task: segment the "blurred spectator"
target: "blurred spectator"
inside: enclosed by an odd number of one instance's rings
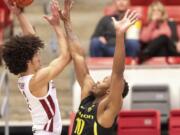
[[[14,35],[13,34],[13,22],[11,13],[7,5],[6,6],[6,2],[8,2],[8,0],[1,0],[0,3],[0,67],[2,64],[2,56],[1,52],[2,53],[1,51],[3,43],[10,38],[10,36]]]
[[[115,41],[115,30],[112,21],[111,17],[113,16],[114,17],[118,20],[120,20],[124,15],[124,14],[129,7],[130,5],[130,0],[113,0],[114,4],[116,8],[116,12],[111,16],[104,16],[99,22],[93,35],[92,36],[90,46],[90,53],[91,57],[111,57],[114,55]],[[126,34],[125,47],[126,45],[126,55],[134,57],[137,56],[140,50],[139,35],[140,28],[141,26],[141,22],[137,22],[132,28],[130,28]]]
[[[0,10],[1,13],[0,18],[0,22],[2,30],[1,32],[4,32],[2,33],[3,35],[3,40],[5,40],[9,38],[9,37],[13,35],[13,25],[12,16],[10,11],[7,5],[6,6],[6,1],[8,0],[1,0],[0,3],[0,8],[1,12]]]
[[[168,20],[168,16],[164,6],[161,2],[157,1],[154,1],[148,8],[148,21],[147,25],[143,27],[140,36],[142,43],[142,51],[140,55],[140,63],[141,63],[149,58],[153,57],[154,56],[177,56],[179,55],[176,48],[176,44],[178,40],[178,37],[176,27],[176,23],[172,21]]]

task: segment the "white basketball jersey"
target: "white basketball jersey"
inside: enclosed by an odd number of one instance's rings
[[[27,102],[28,108],[31,114],[33,125],[32,129],[34,132],[39,131],[45,131],[57,134],[60,134],[62,129],[62,124],[58,102],[56,93],[56,89],[54,86],[53,81],[51,81],[49,82],[48,91],[47,95],[43,97],[39,98],[36,97],[32,95],[29,89],[29,83],[33,75],[27,75],[29,76],[24,76],[19,78],[18,82],[18,86],[21,92],[25,98],[26,102]]]

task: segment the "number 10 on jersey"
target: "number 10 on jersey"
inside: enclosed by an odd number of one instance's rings
[[[81,135],[83,131],[85,125],[85,121],[79,118],[77,118],[76,121],[76,127],[74,133],[78,135]]]

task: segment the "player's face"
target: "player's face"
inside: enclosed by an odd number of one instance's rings
[[[109,77],[106,77],[102,80],[97,82],[94,87],[94,93],[97,97],[101,97],[109,93],[109,91],[108,91],[110,86],[111,80],[111,76],[107,76]]]
[[[116,7],[118,11],[125,11],[129,8],[130,4],[130,0],[114,0]]]
[[[40,52],[38,51],[39,52],[35,53],[31,62],[34,70],[37,71],[40,69],[41,65],[40,56]]]
[[[160,10],[160,9],[157,8],[159,7],[154,7],[153,9],[152,16],[152,20],[155,21],[161,21],[163,18],[163,14]]]

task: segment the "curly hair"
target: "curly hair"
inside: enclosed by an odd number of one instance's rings
[[[36,54],[39,49],[44,47],[44,43],[39,39],[41,38],[32,35],[28,35],[26,36],[17,36],[13,37],[3,45],[2,54],[3,59],[10,72],[16,75],[20,74],[21,73],[26,72],[28,67],[27,66],[28,61],[33,59],[34,54]]]

